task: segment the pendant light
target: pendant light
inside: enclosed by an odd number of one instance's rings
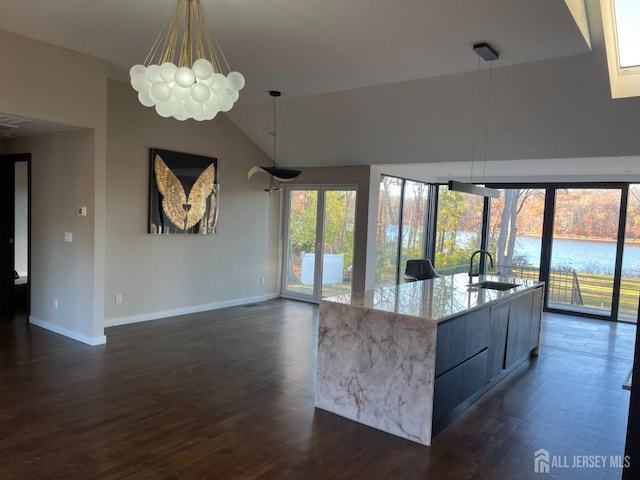
[[[181,121],[191,118],[197,121],[211,120],[220,112],[226,112],[230,110],[239,97],[239,91],[245,86],[245,80],[242,74],[236,71],[232,71],[222,50],[207,28],[200,0],[176,0],[174,8],[165,25],[155,41],[143,64],[133,66],[130,70],[131,85],[137,91],[140,103],[147,107],[153,107],[161,117],[172,117]]]
[[[275,185],[275,181],[286,182],[293,180],[301,174],[300,170],[287,169],[278,167],[276,161],[276,140],[277,136],[276,127],[276,98],[281,97],[281,91],[271,90],[270,89],[269,94],[273,99],[273,129],[272,133],[273,139],[273,166],[269,166],[265,167],[261,166],[255,166],[250,169],[248,173],[248,180],[256,173],[264,172],[270,175],[270,184],[268,189],[264,190],[270,193],[281,189]]]
[[[473,184],[473,169],[475,149],[476,129],[475,115],[474,114],[473,137],[471,159],[471,174],[469,183],[452,180],[448,181],[448,190],[478,195],[485,197],[497,198],[501,195],[499,191],[491,188]],[[497,51],[486,42],[474,44],[473,49],[476,54],[484,60],[490,62],[489,77],[487,97],[487,106],[485,124],[485,136],[482,180],[484,181],[484,174],[486,166],[486,161],[488,134],[488,121],[492,74],[492,61],[499,59],[499,55]],[[479,72],[480,61],[478,61],[478,70]]]

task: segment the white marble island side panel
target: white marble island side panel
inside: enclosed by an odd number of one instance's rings
[[[432,414],[435,367],[436,322],[385,311],[326,301],[320,303],[320,312],[316,385],[316,407],[323,409],[358,422],[424,445],[431,445]]]

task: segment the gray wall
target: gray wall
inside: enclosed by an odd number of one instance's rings
[[[99,59],[0,30],[0,61],[6,74],[0,76],[0,113],[44,120],[76,129],[73,133],[47,135],[25,139],[4,141],[2,153],[32,153],[32,322],[90,344],[104,343],[104,293],[106,126],[107,114],[106,63]],[[78,202],[89,207],[88,216],[78,220],[76,209]],[[74,232],[73,244],[64,242],[64,231]],[[53,309],[53,298],[59,298],[59,309]],[[42,81],[43,67],[47,72],[47,82]]]
[[[127,84],[109,81],[108,132],[106,286],[105,318],[108,325],[148,320],[164,316],[244,303],[274,297],[277,291],[279,199],[263,192],[263,184],[246,178],[250,166],[271,163],[265,154],[221,113],[211,122],[179,121],[161,118],[153,110],[140,105],[132,88]],[[211,235],[151,235],[147,233],[150,147],[214,157],[218,158],[218,179],[220,187],[218,233]],[[115,304],[115,294],[122,294],[122,304]]]
[[[95,207],[93,177],[93,163],[85,161],[94,153],[94,134],[89,129],[76,131],[19,138],[6,143],[7,148],[13,152],[30,152],[32,165],[32,237],[31,320],[37,323],[43,322],[78,334],[87,339],[94,337],[92,323],[86,320],[93,307],[93,291],[94,231],[92,219]],[[77,206],[87,206],[89,214],[86,218],[77,215]],[[72,242],[65,242],[65,232],[72,233]],[[57,298],[57,309],[53,304]]]

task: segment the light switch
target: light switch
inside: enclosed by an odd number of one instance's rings
[[[65,232],[64,237],[65,242],[72,242],[73,240],[73,236],[72,232]]]

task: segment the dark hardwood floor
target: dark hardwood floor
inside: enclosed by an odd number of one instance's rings
[[[498,385],[435,438],[432,447],[424,447],[314,408],[317,306],[293,301],[276,300],[258,304],[110,328],[107,346],[90,347],[27,324],[24,315],[0,324],[0,479],[395,479],[522,479],[533,478],[620,479],[621,469],[552,468],[549,474],[534,474],[534,451],[544,449],[557,456],[590,455],[622,455],[624,445],[629,393],[620,387],[632,364],[635,326],[553,315],[544,316],[541,356],[526,363]]]

